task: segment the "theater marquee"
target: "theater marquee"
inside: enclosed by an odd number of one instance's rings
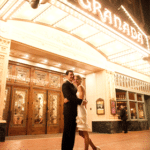
[[[121,16],[119,13],[119,9],[118,11],[118,15],[117,15],[111,11],[107,8],[104,7],[101,2],[105,3],[104,2],[99,0],[100,1],[92,0],[77,0],[71,1],[73,0],[68,0],[68,2],[73,4],[80,8],[81,9],[87,12],[88,10],[88,13],[100,21],[108,25],[122,34],[126,36],[132,40],[133,41],[139,44],[145,48],[148,48],[148,40],[146,35],[145,34],[134,21],[130,16],[127,16],[127,12],[124,11],[126,11],[124,7],[122,5],[121,7],[124,14],[124,16]],[[127,18],[127,17],[129,18],[124,21],[123,19]]]

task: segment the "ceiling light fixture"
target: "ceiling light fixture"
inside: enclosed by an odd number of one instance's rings
[[[26,54],[25,57],[28,58],[30,56]]]
[[[32,8],[34,9],[39,8],[37,7],[41,4],[44,4],[50,1],[48,0],[29,0],[29,2]]]
[[[150,65],[150,55],[147,57],[143,57],[143,60],[148,62]]]

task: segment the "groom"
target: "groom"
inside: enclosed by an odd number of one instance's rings
[[[72,70],[67,70],[66,72],[66,76],[67,80],[62,86],[62,90],[64,97],[65,98],[67,99],[64,104],[64,113],[63,111],[64,117],[64,130],[62,140],[62,146],[61,150],[73,150],[75,138],[76,123],[77,109],[77,105],[81,105],[82,101],[82,99],[77,98],[76,94],[77,90],[75,86],[74,86],[72,82],[74,78],[74,74]]]

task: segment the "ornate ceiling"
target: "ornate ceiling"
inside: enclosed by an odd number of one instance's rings
[[[150,76],[150,64],[146,61],[143,60],[143,57],[149,56],[150,52],[146,49],[134,46],[129,42],[124,40],[120,37],[116,35],[106,28],[99,24],[93,21],[91,17],[88,15],[79,12],[81,11],[70,5],[66,5],[68,1],[64,0],[49,0],[49,2],[42,4],[41,3],[37,9],[32,8],[28,1],[22,0],[0,0],[0,20],[8,21],[9,20],[14,20],[25,21],[34,23],[58,29],[78,38],[94,48],[96,50],[107,58],[111,62],[116,63],[123,66],[144,74]],[[10,55],[13,56],[13,51]]]

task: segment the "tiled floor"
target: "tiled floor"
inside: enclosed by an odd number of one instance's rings
[[[130,131],[126,134],[122,133],[110,134],[106,134],[90,133],[90,137],[96,145],[101,147],[101,150],[150,150],[150,130],[145,130],[143,131]],[[62,134],[52,134],[50,135],[34,135],[24,136],[6,137],[6,142],[0,142],[0,150],[60,150],[61,148],[61,146]],[[76,136],[74,150],[84,150],[84,142],[82,138],[77,133]],[[90,148],[89,146],[89,150],[93,150]]]

